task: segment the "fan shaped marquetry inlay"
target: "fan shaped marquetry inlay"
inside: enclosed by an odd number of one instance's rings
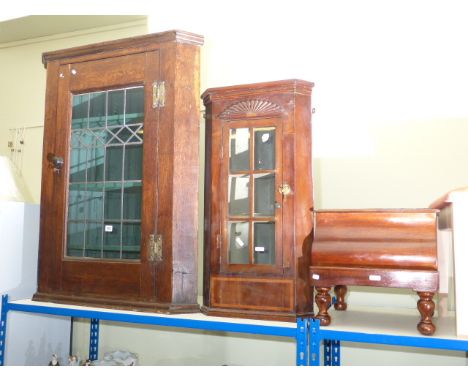
[[[260,99],[253,99],[239,102],[231,105],[222,112],[219,117],[223,119],[229,119],[242,117],[249,116],[262,116],[264,115],[281,113],[284,110],[278,105],[269,101]]]

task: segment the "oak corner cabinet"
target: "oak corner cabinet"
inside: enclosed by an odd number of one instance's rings
[[[206,142],[204,256],[204,300],[202,311],[209,315],[288,321],[295,321],[297,315],[313,313],[312,298],[308,278],[310,256],[313,200],[311,162],[311,101],[312,83],[299,80],[280,81],[207,89],[202,96],[206,109]]]
[[[192,141],[199,136],[199,52],[204,37],[181,31],[169,31],[45,53],[42,58],[47,71],[46,107],[43,153],[38,287],[34,300],[170,313],[195,311],[199,309],[197,302],[197,223],[199,159],[198,145]]]

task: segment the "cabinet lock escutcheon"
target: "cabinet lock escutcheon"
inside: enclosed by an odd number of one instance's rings
[[[150,233],[149,240],[149,260],[153,262],[158,262],[162,261],[162,235],[158,234],[159,235],[151,234]]]

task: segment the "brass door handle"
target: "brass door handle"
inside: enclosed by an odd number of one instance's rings
[[[292,193],[292,190],[289,184],[285,183],[283,183],[278,187],[278,191],[284,196],[288,195]]]

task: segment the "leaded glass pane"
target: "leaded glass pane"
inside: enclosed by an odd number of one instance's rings
[[[89,128],[100,127],[105,126],[106,122],[106,98],[107,92],[100,92],[98,93],[90,93],[89,116]]]
[[[122,216],[121,217],[122,195],[122,183],[118,182],[109,182],[104,184],[105,199],[104,206],[104,218],[108,220],[120,220]]]
[[[114,181],[122,179],[122,173],[123,151],[124,150],[123,146],[113,146],[111,147],[107,147],[106,152],[106,169],[105,167],[106,179],[108,181]]]
[[[144,116],[144,88],[140,86],[130,88],[88,93],[73,96],[72,129],[70,140],[70,170],[68,201],[67,256],[109,259],[123,259],[134,260],[140,258],[141,230],[143,126]]]
[[[128,145],[125,149],[124,177],[125,180],[138,180],[142,179],[142,166],[135,166],[135,163],[142,163],[143,159],[143,149],[142,145]]]
[[[144,115],[144,89],[141,87],[138,88],[128,89],[126,93],[125,116],[125,123],[127,124],[143,123]]]
[[[124,182],[123,205],[123,219],[133,220],[137,219],[141,219],[141,202],[142,186],[141,182]]]
[[[77,95],[73,96],[72,122],[72,130],[79,129],[88,128],[88,120],[89,98],[89,94],[84,94],[82,95]]]
[[[86,179],[86,174],[87,152],[87,148],[74,148],[70,150],[70,169],[69,167],[70,175],[70,182],[84,182]]]
[[[107,126],[121,125],[124,124],[124,104],[125,94],[124,90],[118,90],[116,91],[109,91],[108,95]]]
[[[83,257],[84,237],[85,239],[84,232],[84,226],[85,228],[84,222],[69,222],[68,225],[67,240],[67,244],[68,256],[79,257]]]
[[[99,147],[96,147],[88,149],[87,156],[87,182],[102,182],[104,177],[104,166],[105,150],[103,146]]]
[[[86,196],[86,185],[78,183],[79,184],[70,184],[69,191],[68,215],[68,219],[73,220],[85,220]]]

